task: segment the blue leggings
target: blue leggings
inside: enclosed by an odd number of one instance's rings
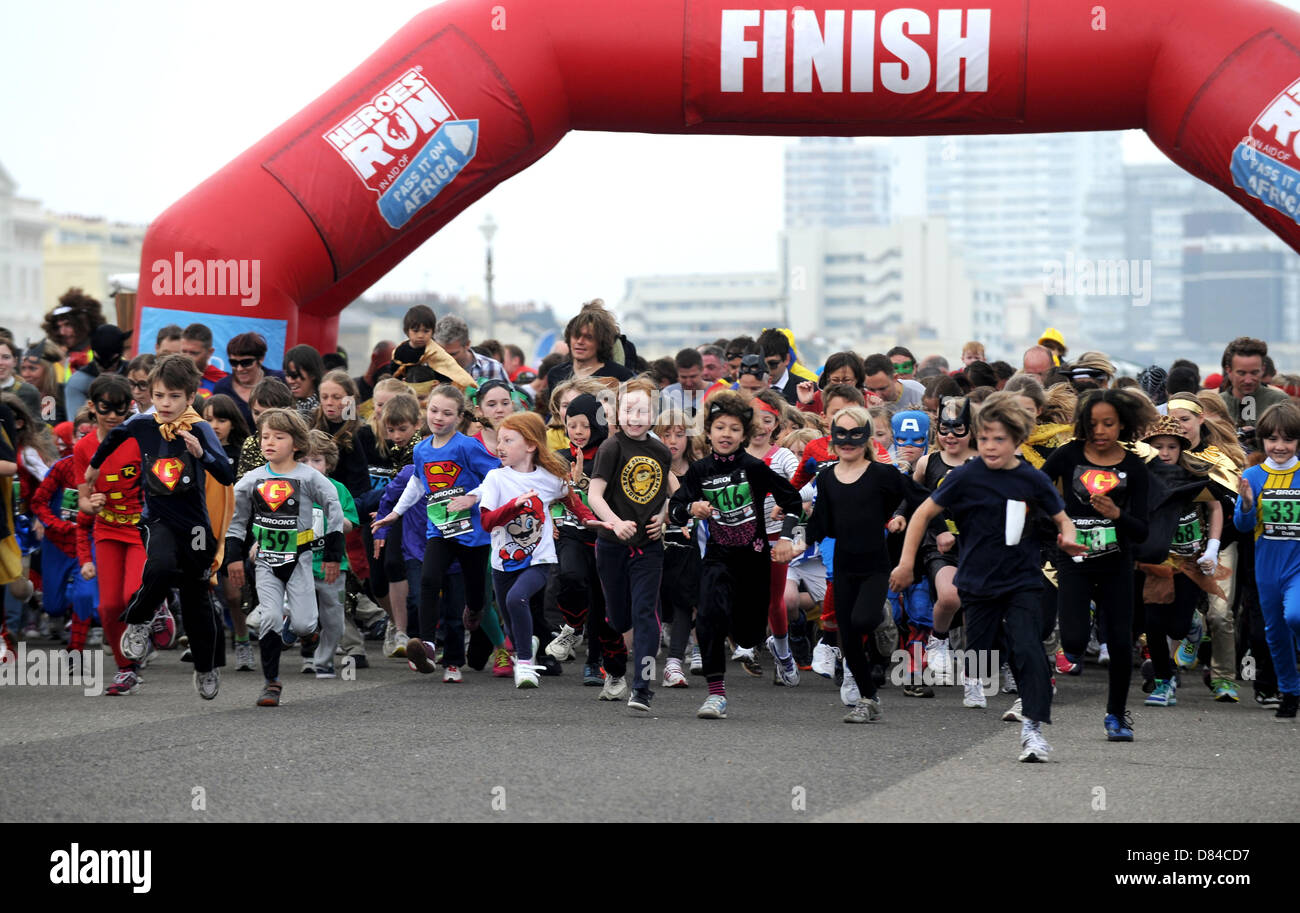
[[[531,565],[519,571],[505,571],[493,570],[492,577],[498,605],[502,607],[517,658],[526,661],[534,660],[532,653],[533,620],[531,602],[534,595],[545,590],[555,566],[551,564]]]
[[[1261,609],[1265,623],[1265,635],[1276,674],[1279,692],[1294,695],[1300,694],[1300,676],[1297,672],[1294,637],[1300,636],[1300,578],[1291,575],[1288,579],[1267,579],[1262,575],[1256,574]]]

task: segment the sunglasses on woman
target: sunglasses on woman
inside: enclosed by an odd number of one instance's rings
[[[245,358],[230,358],[229,361],[230,365],[234,368],[240,368],[240,369],[252,367],[257,363],[257,359],[254,357],[247,357]]]
[[[129,413],[131,407],[129,403],[116,404],[98,400],[95,404],[95,408],[99,415],[105,415],[114,414],[119,415],[125,415]]]
[[[298,380],[302,379],[306,376],[304,372],[293,370],[286,370],[285,373],[287,378]]]

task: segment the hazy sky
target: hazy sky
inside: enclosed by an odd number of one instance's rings
[[[338,6],[305,0],[229,0],[213,5],[167,0],[6,0],[0,10],[0,160],[19,185],[19,194],[41,200],[50,209],[134,222],[149,220],[335,83],[419,12],[432,4],[427,0],[392,0],[347,18]],[[791,139],[768,137],[699,137],[572,133],[540,162],[491,192],[379,282],[377,290],[429,289],[460,296],[483,291],[483,242],[477,228],[489,211],[501,226],[495,241],[498,301],[544,300],[564,316],[592,296],[618,303],[628,275],[774,268],[782,210],[782,149]],[[1140,132],[1125,134],[1125,159],[1139,161],[1163,158]],[[1300,0],[1282,4],[1300,10]]]

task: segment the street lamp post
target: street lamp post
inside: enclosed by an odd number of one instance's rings
[[[498,228],[491,214],[487,214],[479,229],[485,238],[486,246],[486,315],[487,321],[486,338],[495,338],[495,307],[493,293],[493,255],[492,242]]]

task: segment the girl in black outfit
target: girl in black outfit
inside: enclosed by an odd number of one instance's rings
[[[707,400],[703,425],[712,454],[691,464],[671,500],[669,515],[672,524],[684,528],[692,517],[709,523],[709,538],[701,569],[696,628],[709,694],[696,716],[706,719],[726,718],[725,671],[725,640],[729,633],[740,647],[757,647],[766,629],[771,580],[770,561],[789,562],[795,554],[791,537],[802,510],[802,500],[791,484],[758,459],[744,451],[753,430],[753,410],[738,393],[723,391]],[[785,513],[780,540],[769,549],[763,505],[768,493]]]
[[[1078,541],[1089,549],[1087,554],[1076,559],[1062,558],[1053,562],[1058,572],[1058,593],[1061,639],[1065,652],[1081,656],[1086,649],[1090,630],[1089,603],[1095,600],[1099,628],[1110,653],[1108,702],[1104,725],[1108,741],[1133,741],[1132,721],[1125,708],[1132,669],[1132,638],[1135,558],[1132,550],[1147,539],[1149,478],[1144,460],[1126,448],[1154,420],[1155,412],[1146,400],[1120,390],[1093,390],[1082,396],[1076,410],[1075,439],[1057,448],[1041,468],[1062,492],[1066,511],[1078,532]]]
[[[871,418],[866,408],[854,406],[837,411],[831,429],[831,441],[838,460],[818,474],[817,497],[807,532],[809,542],[836,539],[833,561],[837,616],[844,659],[862,694],[843,721],[847,723],[866,723],[880,718],[880,705],[876,697],[877,690],[863,642],[883,620],[892,562],[887,548],[886,531],[901,532],[906,526],[905,517],[893,515],[905,502],[909,512],[927,499],[927,493],[894,467],[874,461]]]

